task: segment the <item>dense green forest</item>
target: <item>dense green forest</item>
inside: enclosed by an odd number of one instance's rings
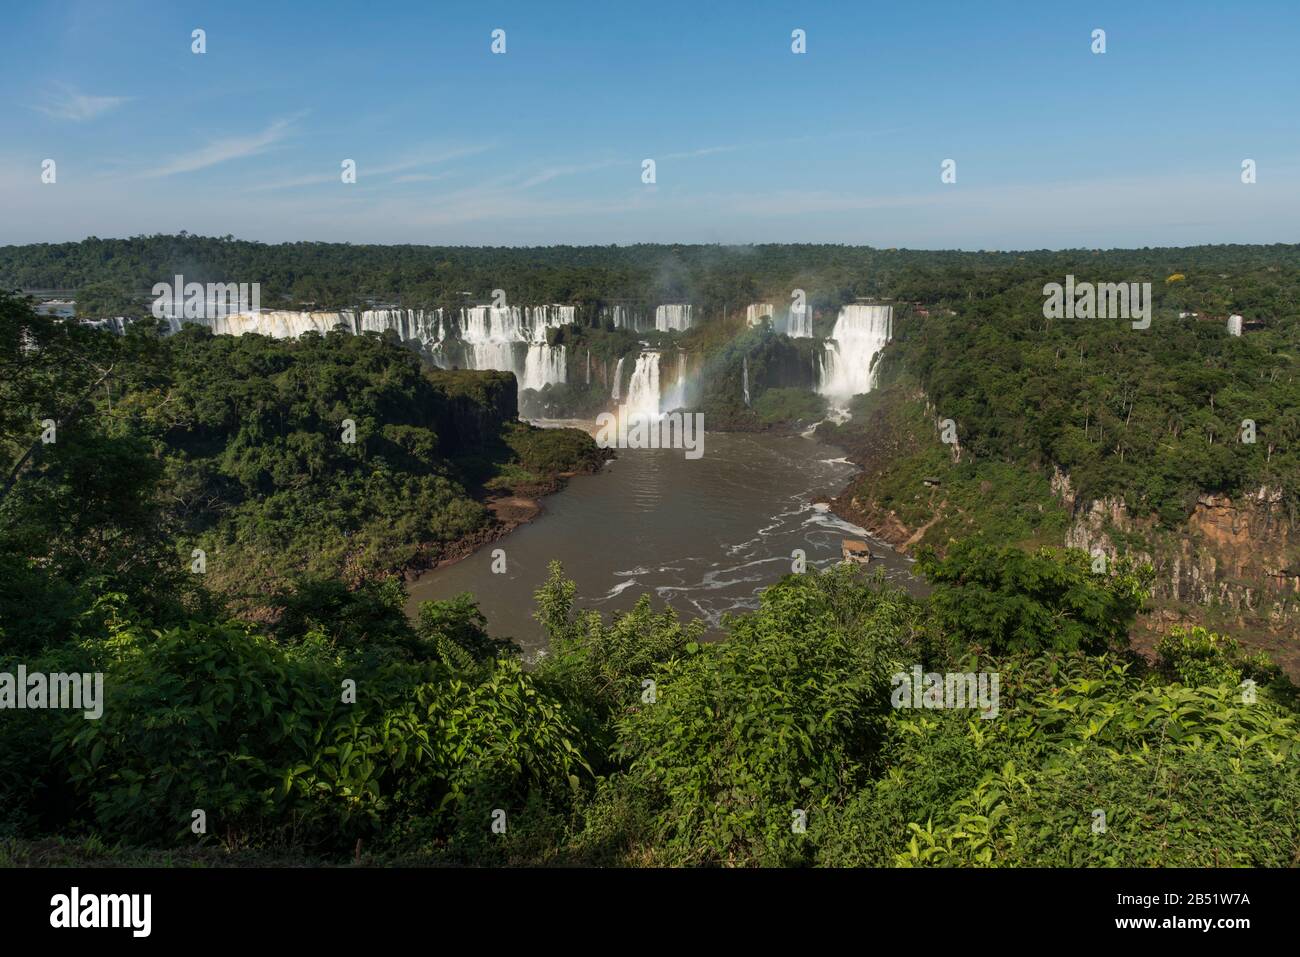
[[[0,384],[0,462],[4,467],[4,582],[29,610],[20,629],[12,619],[3,626],[13,641],[47,632],[66,633],[91,585],[138,596],[155,615],[167,604],[191,605],[200,576],[210,591],[251,606],[301,576],[356,584],[427,566],[493,533],[489,503],[496,493],[554,487],[558,473],[595,470],[607,455],[580,431],[536,429],[517,421],[516,385],[509,373],[424,371],[417,356],[393,340],[337,333],[284,342],[261,337],[216,337],[196,326],[170,337],[144,322],[121,336],[33,315],[24,301],[0,296],[6,354]]]
[[[947,305],[997,299],[1011,289],[1063,281],[1065,274],[1115,281],[1154,281],[1158,309],[1183,309],[1266,320],[1294,312],[1300,280],[1300,245],[1001,252],[902,250],[852,246],[774,244],[738,247],[693,245],[486,247],[383,246],[304,242],[274,245],[181,233],[114,240],[88,239],[73,243],[0,246],[0,286],[24,289],[77,289],[86,315],[128,314],[139,307],[153,285],[179,273],[196,282],[261,282],[264,308],[288,307],[311,303],[322,309],[344,308],[369,298],[414,307],[460,306],[468,295],[483,302],[499,287],[517,304],[564,303],[568,304],[693,302],[706,318],[740,310],[750,302],[789,303],[794,289],[802,288],[815,310],[833,309],[856,297],[879,297]],[[1164,279],[1180,273],[1186,278],[1168,285]],[[1041,318],[1041,300],[1031,313]]]
[[[599,412],[610,390],[580,385],[579,362],[611,363],[640,349],[641,340],[680,347],[698,358],[703,390],[697,404],[723,427],[767,427],[787,419],[815,419],[820,408],[777,396],[750,410],[741,404],[741,360],[748,358],[754,397],[773,389],[810,389],[813,344],[745,328],[739,316],[749,302],[788,303],[795,288],[806,292],[818,336],[829,335],[839,305],[864,296],[896,302],[895,341],[882,358],[882,381],[907,377],[925,394],[936,416],[954,419],[966,455],[1032,469],[1060,467],[1083,499],[1119,495],[1139,514],[1150,513],[1175,526],[1198,491],[1238,493],[1266,486],[1283,488],[1292,512],[1300,505],[1300,246],[1216,246],[1160,249],[999,252],[912,251],[826,245],[474,248],[297,243],[277,245],[183,235],[0,247],[0,285],[23,288],[76,288],[82,314],[140,314],[152,283],[183,273],[188,281],[260,281],[263,305],[347,307],[369,299],[412,307],[459,306],[505,289],[512,303],[576,303],[584,320],[553,335],[569,347],[570,385],[548,387],[542,410],[558,416]],[[1121,320],[1043,318],[1043,286],[1069,275],[1083,281],[1151,282],[1154,302],[1152,328],[1137,331]],[[610,302],[650,303],[692,301],[704,320],[684,334],[635,334],[609,327],[597,307]],[[1227,314],[1240,314],[1252,327],[1242,338],[1225,334]],[[1240,442],[1245,419],[1254,423],[1255,442]]]
[[[703,626],[642,602],[612,619],[576,606],[576,589],[557,565],[535,600],[551,653],[527,666],[509,641],[490,637],[471,596],[425,604],[410,618],[400,571],[477,532],[493,488],[551,481],[558,472],[597,466],[601,454],[584,434],[519,425],[510,376],[429,371],[399,342],[336,333],[288,342],[214,337],[196,328],[165,338],[143,323],[123,337],[37,316],[23,299],[0,297],[0,672],[104,672],[103,718],[50,710],[0,710],[0,862],[325,863],[923,866],[1294,865],[1300,858],[1300,745],[1295,688],[1269,661],[1203,629],[1170,629],[1151,663],[1129,648],[1129,629],[1150,595],[1151,569],[1121,560],[1098,572],[1080,551],[1022,547],[978,533],[919,556],[932,593],[921,601],[851,566],[787,577],[764,593],[759,609],[727,619],[722,640],[703,641]],[[970,460],[1020,476],[1019,463],[1060,452],[1009,426],[1010,407],[972,401],[943,363],[955,362],[917,325],[897,350],[927,388],[957,405]],[[898,707],[897,678],[913,671],[999,676],[997,716],[965,708]],[[774,386],[768,413],[816,413]],[[1217,346],[1284,350],[1283,327],[1258,343]],[[1044,426],[1068,433],[1069,415],[1047,406]],[[1176,481],[1145,500],[1160,509]],[[917,389],[898,372],[889,390]]]

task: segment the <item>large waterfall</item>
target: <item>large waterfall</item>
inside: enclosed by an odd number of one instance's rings
[[[295,338],[307,332],[327,333],[338,327],[353,333],[394,331],[402,340],[419,342],[434,363],[443,367],[462,364],[470,369],[508,371],[516,375],[521,389],[535,389],[567,381],[565,347],[548,345],[547,330],[576,322],[576,307],[567,304],[520,307],[473,306],[461,310],[457,325],[445,320],[442,310],[386,309],[327,312],[268,310],[236,313],[203,320],[168,320],[173,331],[178,331],[184,321],[193,321],[206,326],[215,334],[243,335],[251,332],[275,338]]]
[[[890,338],[892,331],[892,307],[879,305],[854,305],[842,306],[832,333],[832,338],[825,343],[821,367],[819,371],[817,392],[836,400],[846,401],[854,395],[869,392],[875,385],[876,371],[873,367],[877,355]]]
[[[629,412],[657,417],[660,413],[660,392],[659,369],[660,353],[646,350],[639,355],[629,383],[627,397],[624,408]]]
[[[514,372],[522,389],[539,389],[548,384],[564,383],[567,377],[565,347],[547,345],[547,330],[575,322],[576,306],[548,305],[533,307],[500,307],[476,306],[462,310],[460,334],[466,345],[466,364],[471,368]]]
[[[655,330],[660,331],[683,331],[689,329],[692,323],[692,306],[688,304],[671,304],[669,305],[660,305],[656,308],[655,321]]]
[[[359,318],[355,310],[323,311],[266,310],[255,312],[239,312],[202,319],[168,319],[173,331],[178,331],[183,323],[189,322],[204,325],[217,335],[259,334],[274,338],[296,338],[307,332],[325,334],[339,327],[351,333],[370,331],[381,333],[392,330],[403,340],[415,340],[431,348],[442,341],[446,334],[441,310],[381,309],[361,311]]]

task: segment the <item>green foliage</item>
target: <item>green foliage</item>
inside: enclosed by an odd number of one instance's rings
[[[1215,633],[1200,626],[1176,626],[1156,644],[1157,666],[1168,679],[1190,687],[1211,686],[1237,686],[1246,678],[1264,684],[1276,685],[1284,689],[1289,684],[1263,652],[1245,656],[1238,641],[1227,635]]]
[[[604,457],[589,436],[573,429],[537,430],[516,421],[515,382],[510,374],[423,371],[416,355],[375,335],[307,335],[296,341],[217,336],[195,326],[163,339],[142,324],[123,337],[35,314],[25,300],[0,295],[0,457],[0,545],[13,561],[26,586],[7,601],[34,645],[41,646],[56,631],[66,640],[75,603],[112,590],[130,595],[140,614],[158,624],[176,623],[209,600],[202,585],[254,612],[298,578],[335,578],[353,586],[431,562],[490,522],[481,487],[501,475],[554,483],[557,473],[595,468]],[[42,622],[25,609],[32,586],[50,602],[50,616]],[[193,548],[206,552],[206,576],[189,574]],[[40,442],[47,418],[56,422],[56,442]],[[344,441],[343,425],[355,422],[356,442]]]
[[[772,388],[762,393],[754,403],[754,410],[764,423],[791,422],[813,422],[823,417],[826,409],[826,401],[824,397],[805,389],[791,388]]]
[[[956,711],[899,711],[890,727],[887,773],[824,823],[817,835],[820,863],[833,866],[1289,866],[1300,847],[1300,823],[1294,810],[1300,791],[1300,739],[1294,719],[1266,697],[1247,705],[1235,689],[1192,689],[1156,684],[1134,677],[1129,667],[1112,659],[1073,656],[985,661],[980,667],[1003,672],[1002,714],[990,722]]]
[[[518,654],[520,649],[512,640],[492,638],[488,633],[486,618],[482,615],[472,595],[466,592],[444,601],[424,601],[419,606],[415,630],[422,641],[446,664],[463,669],[494,659]]]
[[[573,606],[576,588],[573,582],[565,578],[559,562],[551,562],[547,581],[536,591],[537,617],[548,634],[549,653],[539,662],[538,677],[567,698],[591,710],[590,720],[595,731],[607,731],[610,719],[635,709],[657,694],[653,686],[659,667],[686,654],[686,649],[700,640],[705,629],[698,620],[682,624],[671,607],[660,613],[653,612],[648,594],[641,597],[631,611],[616,616],[607,626],[598,611],[577,612]]]
[[[993,655],[1023,652],[1076,651],[1097,654],[1126,646],[1129,628],[1147,596],[1151,573],[1148,568],[1135,569],[1122,561],[1105,574],[1094,573],[1087,553],[1070,549],[1059,555],[1046,548],[1032,554],[1017,548],[989,546],[975,539],[954,544],[945,559],[939,559],[932,549],[922,551],[917,565],[934,586],[929,605],[933,621],[955,650],[971,645]]]
[[[78,801],[71,818],[130,840],[152,843],[189,839],[193,809],[205,810],[210,833],[230,846],[283,844],[315,839],[341,846],[358,836],[380,834],[389,826],[407,830],[418,819],[426,833],[449,833],[461,804],[475,794],[490,794],[500,807],[518,807],[535,791],[571,796],[589,770],[581,738],[559,702],[544,695],[517,662],[501,661],[476,678],[454,674],[440,664],[392,666],[362,671],[294,653],[235,626],[195,626],[152,634],[129,628],[118,633],[103,719],[88,722],[76,716],[59,723],[50,753],[56,762],[43,776],[55,782],[64,774]],[[346,681],[356,681],[356,703],[347,700]]]
[[[895,382],[852,400],[850,421],[837,425],[824,421],[818,428],[817,437],[847,449],[851,459],[865,467],[841,496],[863,512],[859,519],[874,528],[897,520],[921,534],[919,544],[942,548],[950,540],[978,536],[997,544],[1045,544],[1062,542],[1071,515],[1051,489],[1050,472],[1018,462],[965,454],[955,462],[950,447],[940,443],[935,418],[917,384],[900,375]]]
[[[657,702],[636,709],[619,722],[618,753],[629,765],[620,787],[633,794],[653,820],[653,832],[670,860],[685,862],[788,864],[809,860],[811,845],[791,827],[795,808],[815,817],[865,783],[876,763],[889,709],[888,678],[901,653],[900,634],[908,631],[914,609],[906,598],[892,591],[855,589],[847,579],[854,573],[846,567],[821,575],[793,576],[765,591],[759,611],[732,621],[729,639],[719,644],[689,644],[687,656],[664,663],[657,676]]]

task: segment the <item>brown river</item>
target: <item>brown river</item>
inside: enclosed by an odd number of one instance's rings
[[[824,567],[839,560],[843,538],[866,539],[885,577],[915,592],[924,586],[909,573],[913,562],[813,502],[839,493],[857,470],[838,450],[804,436],[709,432],[700,458],[688,459],[681,449],[623,450],[599,474],[574,477],[563,490],[542,500],[543,514],[458,563],[427,572],[411,585],[411,609],[422,600],[449,598],[465,590],[474,594],[494,636],[514,638],[530,657],[546,645],[535,619],[533,594],[546,578],[548,561],[559,560],[577,587],[578,606],[610,614],[631,608],[642,593],[652,594],[655,606],[671,605],[683,618],[701,618],[715,631],[725,613],[756,608],[760,591],[792,571],[793,552],[803,549],[808,567]],[[493,573],[495,549],[504,550],[505,572]]]

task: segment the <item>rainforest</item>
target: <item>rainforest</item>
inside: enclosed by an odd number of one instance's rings
[[[841,246],[670,246],[499,248],[266,244],[183,235],[0,247],[0,471],[0,672],[103,675],[102,716],[35,708],[0,713],[0,860],[9,863],[928,867],[933,866],[1293,866],[1300,855],[1296,621],[1300,614],[1300,246],[1251,246],[1009,253],[928,252]],[[1116,318],[1049,317],[1043,286],[1065,275],[1152,284],[1150,330]],[[153,314],[148,290],[183,267],[188,279],[260,282],[263,309],[196,319]],[[628,415],[700,415],[707,438],[695,450],[641,448],[596,425]],[[75,316],[57,315],[52,290],[75,290]]]

